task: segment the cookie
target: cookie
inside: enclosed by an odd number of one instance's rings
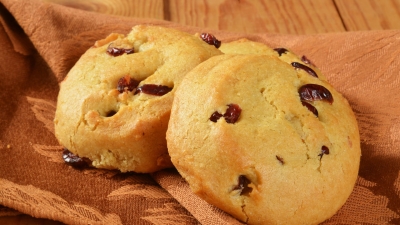
[[[222,54],[215,46],[205,43],[200,37],[176,30],[162,27],[140,25],[134,27],[128,35],[112,34],[105,39],[99,41],[83,55],[61,83],[54,123],[55,127],[55,134],[60,143],[75,155],[89,159],[94,167],[147,173],[173,166],[168,155],[165,136],[175,90],[181,80],[189,71],[200,63],[213,56]]]
[[[220,47],[219,50],[221,51],[225,54],[256,54],[271,55],[275,55],[277,54],[273,49],[266,45],[259,42],[252,41],[245,38],[241,38],[241,39],[229,42],[223,42]]]
[[[249,40],[244,38],[230,42],[224,43],[220,46],[219,50],[226,54],[257,54],[278,56],[280,60],[284,61],[300,71],[299,73],[304,75],[307,74],[317,77],[321,80],[327,81],[327,79],[315,65],[304,55],[300,57],[293,53],[290,49],[284,48],[271,48],[265,44]]]
[[[354,114],[346,99],[327,82],[294,67],[289,63],[279,59],[279,55],[247,54],[239,55],[227,54],[210,58],[189,72],[177,89],[171,112],[167,136],[168,149],[173,163],[179,172],[189,184],[193,192],[208,202],[227,212],[240,220],[249,224],[317,224],[333,216],[345,202],[351,193],[357,178],[361,154],[358,127]]]

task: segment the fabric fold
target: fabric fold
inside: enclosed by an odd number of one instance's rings
[[[176,170],[172,169],[164,170],[152,174],[152,176],[158,184],[166,190],[170,194],[182,205],[202,224],[228,225],[238,225],[243,224],[221,210],[209,204],[197,196],[191,191],[189,186],[186,181],[182,178]]]
[[[0,23],[1,23],[11,42],[15,51],[23,55],[27,56],[31,54],[34,50],[34,48],[29,39],[12,15],[9,12],[1,3],[0,5]]]

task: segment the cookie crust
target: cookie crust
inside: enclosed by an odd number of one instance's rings
[[[187,72],[200,63],[213,56],[221,54],[219,50],[214,47],[203,42],[199,37],[173,29],[154,26],[140,25],[134,27],[128,35],[112,34],[108,37],[99,41],[83,55],[61,83],[55,118],[55,134],[60,143],[76,155],[88,158],[92,161],[92,165],[98,168],[114,169],[147,173],[173,166],[168,155],[165,137],[175,89]],[[138,82],[137,88],[147,84],[165,86],[173,90],[161,96],[126,90],[122,87],[122,92],[117,90],[119,80],[125,76]],[[117,55],[108,54],[107,51],[117,51],[122,48],[124,53]]]
[[[317,224],[334,215],[347,199],[352,191],[357,177],[361,153],[358,128],[355,117],[346,99],[324,80],[295,69],[288,63],[281,60],[278,55],[242,55],[228,54],[211,58],[194,69],[185,77],[175,96],[167,133],[168,148],[173,163],[197,195],[248,224]],[[318,117],[302,104],[298,91],[304,85],[309,83],[322,85],[330,91],[334,99],[332,104],[322,101],[315,101],[311,103],[319,112]],[[209,117],[215,112],[225,113],[229,104],[237,104],[242,110],[236,123],[229,123],[221,117],[214,123]],[[324,148],[329,148],[329,154],[323,153]]]

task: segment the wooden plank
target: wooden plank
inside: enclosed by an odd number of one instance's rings
[[[335,6],[333,0],[284,0],[280,1],[268,0],[261,0],[257,1],[247,0],[188,0],[184,1],[180,0],[169,0],[169,6],[170,20],[181,24],[214,29],[251,33],[258,32],[269,32],[287,34],[308,34],[330,32],[341,32],[345,30]]]
[[[334,0],[336,4],[345,26],[347,31],[368,30],[400,29],[400,0]]]
[[[162,0],[87,0],[83,1],[79,0],[42,0],[46,2],[50,2],[62,5],[79,9],[107,14],[140,18],[164,19],[164,15],[163,2]]]

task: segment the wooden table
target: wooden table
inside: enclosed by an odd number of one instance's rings
[[[248,33],[257,33],[308,34],[368,30],[400,29],[400,0],[84,0],[41,0],[84,10],[121,16],[166,20],[184,25],[195,26],[205,28]],[[61,223],[43,219],[36,219],[26,215],[14,215],[16,216],[0,217],[0,224],[19,224],[52,225]]]
[[[266,32],[288,34],[311,34],[320,33],[371,30],[400,29],[400,0],[84,0],[42,0],[85,10],[116,15],[143,18],[151,18],[170,21],[181,24],[206,28],[249,33],[260,32]]]

